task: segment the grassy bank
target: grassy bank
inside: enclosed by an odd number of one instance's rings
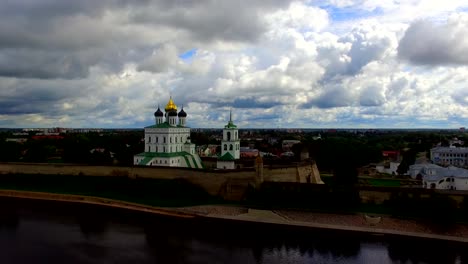
[[[222,200],[212,197],[201,188],[181,179],[170,180],[162,179],[131,179],[127,177],[108,177],[86,176],[54,175],[37,175],[15,174],[8,174],[6,175],[0,175],[0,189],[42,192],[83,195],[107,198],[137,203],[154,206],[173,207],[187,206],[205,204],[222,203]]]

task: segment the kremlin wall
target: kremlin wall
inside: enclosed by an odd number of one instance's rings
[[[257,159],[255,168],[247,168],[235,170],[206,170],[172,167],[158,167],[140,166],[128,167],[106,166],[94,166],[67,164],[22,163],[0,163],[0,174],[37,174],[39,178],[42,175],[64,175],[64,177],[83,176],[98,176],[140,178],[171,179],[184,179],[196,185],[201,187],[211,195],[220,196],[228,200],[239,200],[243,198],[249,186],[258,187],[264,182],[287,182],[323,184],[317,167],[314,162],[303,162],[288,166],[275,167],[263,166],[262,159]]]

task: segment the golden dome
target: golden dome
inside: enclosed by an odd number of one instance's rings
[[[177,111],[177,106],[172,99],[172,97],[170,97],[169,101],[165,107],[165,111],[167,112],[170,111]]]

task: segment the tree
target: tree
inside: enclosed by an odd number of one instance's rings
[[[352,161],[344,159],[338,162],[334,169],[333,175],[335,184],[339,186],[344,186],[348,187],[353,186],[358,182],[358,171],[356,166],[352,162]]]
[[[414,164],[416,159],[416,151],[413,149],[409,149],[411,150],[408,150],[403,153],[403,157],[401,162],[397,169],[397,173],[401,175],[402,175],[408,172],[409,168],[409,166]]]

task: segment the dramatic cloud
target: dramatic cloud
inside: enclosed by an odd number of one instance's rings
[[[468,44],[464,37],[468,32],[467,4],[459,0],[444,2],[419,0],[413,1],[327,0],[311,1],[255,0],[247,2],[230,1],[114,0],[90,1],[33,0],[0,1],[0,127],[15,127],[143,127],[153,122],[152,114],[157,106],[164,107],[170,95],[187,112],[189,125],[196,127],[221,127],[228,117],[229,109],[233,108],[235,121],[241,127],[403,127],[408,126],[427,127],[466,126],[468,97],[465,81],[468,77]]]

